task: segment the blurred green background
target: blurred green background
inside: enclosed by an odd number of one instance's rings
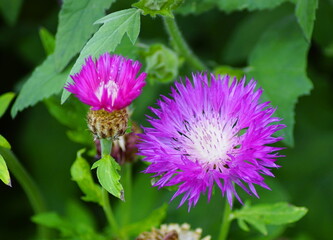
[[[296,124],[295,129],[295,146],[282,151],[287,157],[277,161],[283,167],[274,171],[276,178],[267,180],[273,191],[259,189],[261,200],[251,199],[252,203],[265,202],[288,201],[293,204],[306,207],[310,210],[302,220],[288,227],[280,239],[332,239],[333,233],[333,96],[333,33],[332,29],[333,17],[333,4],[328,0],[320,1],[308,58],[307,72],[314,85],[311,95],[300,98],[295,111]],[[12,149],[38,183],[44,194],[51,209],[63,214],[69,201],[78,201],[81,194],[77,186],[71,179],[69,169],[75,158],[76,151],[82,147],[78,144],[71,142],[66,135],[66,128],[51,116],[42,102],[34,107],[19,113],[15,119],[11,118],[9,112],[1,119],[0,132],[12,145]],[[292,12],[292,4],[286,3],[273,10],[257,11],[252,12],[244,11],[228,14],[214,9],[199,15],[177,16],[178,23],[190,45],[198,56],[207,61],[208,65],[213,66],[217,63],[237,67],[245,67],[247,62],[246,49],[252,49],[255,43],[252,35],[235,44],[237,29],[251,21],[253,32],[248,30],[248,34],[255,34],[265,28],[265,24],[281,16]],[[2,16],[0,21],[1,77],[0,94],[10,91],[17,91],[34,68],[44,60],[46,56],[39,38],[39,28],[44,27],[54,34],[56,30],[60,5],[58,0],[25,0],[14,23]],[[12,188],[0,183],[0,204],[1,208],[0,227],[0,239],[32,239],[36,228],[29,218],[33,213],[25,195],[16,180],[12,177]],[[205,234],[216,236],[220,222],[222,210],[222,198],[216,193],[209,205],[203,196],[198,205],[188,214],[186,206],[177,209],[177,200],[170,204],[166,222],[188,222],[194,227],[202,227]],[[133,215],[133,219],[138,219],[170,199],[172,192],[150,188],[150,177],[139,173],[145,166],[141,163],[135,163],[135,201],[137,211]],[[149,83],[140,99],[134,103],[136,110],[133,118],[144,125],[144,113],[148,113],[146,107],[153,104],[161,92],[168,92],[168,86]],[[162,30],[162,19],[145,16],[142,20],[140,40],[147,43],[158,42],[168,43],[168,37]],[[271,228],[272,236],[266,238],[255,232],[244,233],[233,223],[229,239],[275,239],[274,234],[284,230],[280,228]],[[98,218],[97,226],[103,226],[104,216],[100,209],[93,204],[80,201]],[[130,6],[129,2],[120,1],[110,10],[126,8]],[[233,50],[238,47],[239,55]],[[251,198],[244,195],[243,199]],[[182,74],[187,73],[183,68]]]

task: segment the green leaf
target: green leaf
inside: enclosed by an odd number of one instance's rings
[[[28,80],[26,81],[17,97],[11,110],[11,114],[14,118],[18,112],[30,106],[34,105],[38,102],[42,100],[60,92],[68,75],[68,70],[60,73],[56,70],[55,65],[54,55],[50,55],[40,66],[36,68]]]
[[[124,201],[124,191],[122,186],[120,182],[120,178],[121,178],[119,174],[120,167],[118,163],[109,155],[104,155],[102,158],[93,164],[92,169],[93,169],[97,167],[97,176],[100,183],[104,189],[105,189],[111,194]]]
[[[54,52],[55,46],[55,39],[54,37],[46,28],[42,27],[41,29],[40,27],[39,34],[40,38],[45,51],[47,55],[47,56],[52,54]]]
[[[137,236],[141,233],[145,231],[151,230],[154,226],[155,227],[159,226],[166,216],[167,212],[167,208],[168,206],[167,204],[163,204],[160,208],[156,209],[146,218],[138,222],[130,224],[122,228],[120,231],[125,234],[131,236]]]
[[[114,0],[102,0],[97,2],[93,0],[75,1],[77,0],[68,0],[64,2],[63,7],[59,15],[59,22],[58,31],[56,35],[56,45],[54,54],[49,56],[40,66],[36,68],[23,87],[12,109],[11,113],[13,117],[20,111],[29,106],[32,106],[45,98],[57,93],[63,88],[67,76],[68,78],[68,71],[61,72],[73,56],[77,54],[82,47],[96,29],[92,22],[104,15],[105,9],[109,7]]]
[[[57,71],[61,72],[68,63],[82,48],[91,35],[97,30],[97,26],[92,25],[94,22],[105,14],[105,10],[108,9],[115,0],[98,0],[100,1],[92,0],[65,0],[62,6],[62,8],[59,14],[59,23],[56,36],[55,63]]]
[[[244,75],[244,70],[239,68],[234,68],[230,66],[226,65],[222,65],[224,66],[218,66],[218,67],[214,69],[214,74],[220,75],[224,75],[227,74],[231,76],[232,77],[236,77],[238,79],[242,78]]]
[[[101,187],[97,185],[94,181],[91,173],[90,166],[86,160],[82,157],[82,155],[85,151],[86,150],[82,149],[77,152],[77,156],[76,159],[71,168],[71,174],[72,178],[79,186],[81,190],[85,195],[85,196],[81,198],[86,201],[96,202],[102,206],[103,206],[102,191]]]
[[[252,11],[255,10],[272,9],[278,6],[284,2],[290,1],[288,0],[216,0],[217,4],[220,9],[224,11],[229,12],[237,10],[248,10]]]
[[[158,82],[167,83],[175,80],[178,75],[178,70],[182,63],[178,56],[175,52],[161,44],[155,44],[151,46],[144,54],[146,62],[146,70],[144,71],[148,73],[148,79],[152,82]]]
[[[191,13],[196,14],[204,12],[209,10],[217,6],[220,10],[227,12],[246,10],[252,11],[257,10],[271,9],[275,8],[280,5],[284,2],[289,2],[289,0],[210,0],[206,1],[198,0],[194,0],[190,1],[187,1],[176,11],[182,14],[189,14]]]
[[[246,222],[254,227],[263,234],[266,235],[267,233],[266,225],[280,225],[292,223],[297,221],[303,217],[308,211],[305,207],[297,207],[289,204],[285,202],[279,202],[281,203],[269,204],[259,204],[254,206],[250,206],[247,202],[243,207],[243,208],[239,210],[235,210],[233,213],[233,219],[237,219],[239,224],[241,228],[246,230],[246,226],[245,222]]]
[[[1,135],[0,136],[0,147],[7,148],[7,149],[11,149],[11,146],[7,140]]]
[[[121,41],[125,33],[127,34],[133,44],[134,44],[139,34],[140,30],[140,10],[135,9],[133,8],[112,13],[105,17],[97,21],[97,23],[104,23],[94,35],[86,44],[81,52],[79,57],[71,70],[70,75],[77,73],[81,68],[84,61],[88,56],[97,57],[101,54],[107,52],[111,52],[115,50],[118,45]],[[61,102],[64,103],[71,93],[65,90],[64,89]],[[70,77],[67,78],[67,83],[72,81]]]
[[[298,21],[301,27],[307,40],[310,41],[312,35],[314,23],[316,16],[316,10],[318,7],[318,0],[293,0],[296,1],[296,7],[295,12],[298,19]]]
[[[0,178],[2,182],[9,186],[11,186],[11,182],[9,172],[5,161],[2,155],[0,153]]]
[[[5,93],[0,96],[0,119],[3,116],[7,109],[10,103],[15,96],[15,93],[9,92],[7,93]]]
[[[53,212],[44,212],[46,213],[41,213],[32,217],[32,221],[36,223],[47,227],[52,228],[59,230],[62,234],[64,236],[72,236],[75,234],[70,223],[65,220],[58,215],[57,213]]]
[[[306,72],[307,56],[309,45],[303,36],[296,22],[292,19],[288,18],[275,24],[268,29],[263,35],[252,52],[249,59],[249,63],[252,68],[248,75],[254,78],[264,90],[264,100],[271,100],[272,105],[277,107],[276,116],[283,118],[283,123],[287,125],[286,129],[281,130],[285,142],[289,145],[293,145],[293,130],[295,121],[294,118],[294,109],[299,97],[309,93],[312,88],[312,83],[308,78]]]
[[[142,10],[143,10],[143,14],[146,15],[148,14],[154,17],[158,14],[163,16],[172,17],[173,17],[172,11],[181,5],[184,0],[141,0],[131,6],[136,7]]]
[[[23,0],[0,0],[0,9],[3,16],[6,21],[9,25],[14,25],[16,21],[20,11]]]

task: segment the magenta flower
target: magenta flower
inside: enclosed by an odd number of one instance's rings
[[[138,61],[132,62],[134,61],[121,56],[113,55],[111,56],[108,52],[102,55],[95,61],[90,57],[87,58],[80,72],[70,77],[75,81],[69,84],[64,88],[75,95],[82,102],[88,105],[92,106],[91,110],[98,110],[103,109],[109,112],[122,109],[128,106],[134,99],[140,95],[142,89],[145,84],[146,73],[142,73],[137,77],[139,70],[140,72],[141,65]]]
[[[263,175],[274,176],[269,169],[279,167],[275,163],[276,159],[282,156],[275,152],[282,149],[266,145],[282,140],[282,137],[273,137],[272,134],[286,126],[282,124],[271,124],[282,120],[272,116],[275,111],[268,102],[260,103],[259,99],[262,93],[262,89],[255,90],[256,82],[252,80],[246,85],[244,77],[239,83],[235,77],[231,83],[229,76],[211,76],[210,82],[205,74],[193,74],[193,85],[187,77],[185,83],[176,83],[170,98],[164,97],[157,103],[160,109],[150,108],[157,117],[148,117],[153,128],[144,128],[144,134],[140,135],[142,141],[138,144],[139,154],[145,156],[144,161],[152,163],[146,168],[145,173],[154,173],[153,177],[160,178],[154,185],[160,188],[168,186],[179,185],[177,190],[172,199],[184,193],[180,206],[187,200],[189,209],[197,203],[201,194],[207,193],[209,201],[212,194],[212,190],[215,183],[220,188],[222,195],[226,195],[231,207],[233,195],[242,203],[235,189],[235,183],[245,190],[248,194],[258,196],[254,184],[270,189],[265,183]]]

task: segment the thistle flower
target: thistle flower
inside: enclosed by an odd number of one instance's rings
[[[133,62],[133,60],[124,58],[124,57],[116,55],[111,55],[107,52],[99,57],[96,61],[93,61],[92,56],[87,58],[80,72],[71,76],[74,82],[67,85],[65,89],[72,93],[82,102],[91,106],[91,110],[99,110],[103,109],[109,112],[122,109],[128,106],[134,99],[140,95],[142,89],[145,84],[146,73],[142,73],[136,78],[137,75],[142,65],[137,61]]]
[[[164,224],[158,229],[153,228],[151,232],[145,232],[140,234],[136,239],[137,240],[209,240],[211,239],[210,235],[203,238],[201,238],[202,231],[201,227],[194,230],[191,230],[190,225],[186,223],[185,223],[181,225],[177,224]]]
[[[270,189],[265,183],[263,175],[274,176],[269,169],[279,167],[275,163],[276,159],[282,156],[275,152],[282,149],[266,145],[282,140],[282,137],[273,137],[272,134],[286,126],[282,124],[271,124],[282,120],[272,116],[276,109],[271,107],[268,102],[260,103],[259,99],[263,91],[262,89],[255,90],[256,82],[252,79],[246,86],[244,77],[239,83],[235,77],[232,81],[229,76],[211,76],[210,82],[205,74],[193,74],[193,85],[187,77],[185,83],[176,83],[171,94],[171,98],[163,97],[157,104],[161,109],[150,108],[157,117],[149,117],[152,128],[144,128],[144,132],[141,136],[141,141],[138,145],[140,155],[145,156],[144,161],[152,163],[146,168],[145,173],[154,173],[154,177],[160,178],[154,185],[160,188],[179,184],[178,189],[171,200],[184,193],[180,205],[188,200],[189,209],[197,203],[201,194],[207,193],[209,201],[215,184],[220,188],[222,195],[226,195],[231,207],[233,194],[241,202],[242,202],[235,189],[235,183],[249,194],[258,197],[254,184]]]
[[[90,57],[87,58],[80,72],[72,76],[73,82],[64,87],[72,93],[82,102],[92,107],[87,115],[89,128],[96,138],[101,139],[116,139],[124,134],[127,128],[128,116],[126,108],[134,99],[140,95],[142,89],[145,84],[146,73],[142,73],[137,77],[141,64],[137,61],[130,60],[120,56],[115,55],[111,56],[109,53],[105,53],[95,61]]]

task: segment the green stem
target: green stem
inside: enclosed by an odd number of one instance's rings
[[[103,188],[102,192],[103,196],[103,209],[105,213],[107,220],[112,230],[116,233],[118,233],[119,229],[118,224],[115,218],[110,204],[109,197],[109,193]]]
[[[198,70],[207,70],[207,68],[193,53],[183,37],[179,29],[175,20],[175,18],[167,17],[163,17],[165,26],[168,33],[170,37],[170,40],[174,47],[177,52],[183,56],[192,67]]]
[[[103,198],[103,209],[105,213],[107,220],[112,230],[117,234],[118,234],[119,228],[118,224],[114,216],[110,203],[109,197],[109,193],[103,188],[102,192]],[[112,140],[102,139],[100,141],[101,145],[101,149],[102,157],[106,155],[110,155],[111,154],[112,146]]]
[[[46,211],[47,210],[45,202],[42,195],[34,181],[16,157],[11,150],[1,147],[0,148],[0,154],[3,156],[10,171],[17,180],[23,189],[26,194],[35,214],[38,214]],[[49,229],[41,225],[37,225],[37,233],[39,239],[50,239],[50,235],[51,233]]]
[[[132,163],[125,163],[124,168],[124,187],[126,190],[126,197],[125,195],[126,202],[126,206],[124,216],[124,221],[123,223],[125,227],[128,222],[129,222],[129,219],[131,211],[131,205],[132,195],[131,197],[132,191]]]
[[[231,212],[231,208],[227,199],[226,197],[225,200],[225,205],[223,217],[220,230],[219,236],[218,240],[226,240],[228,235],[229,230],[232,219],[230,216]]]

